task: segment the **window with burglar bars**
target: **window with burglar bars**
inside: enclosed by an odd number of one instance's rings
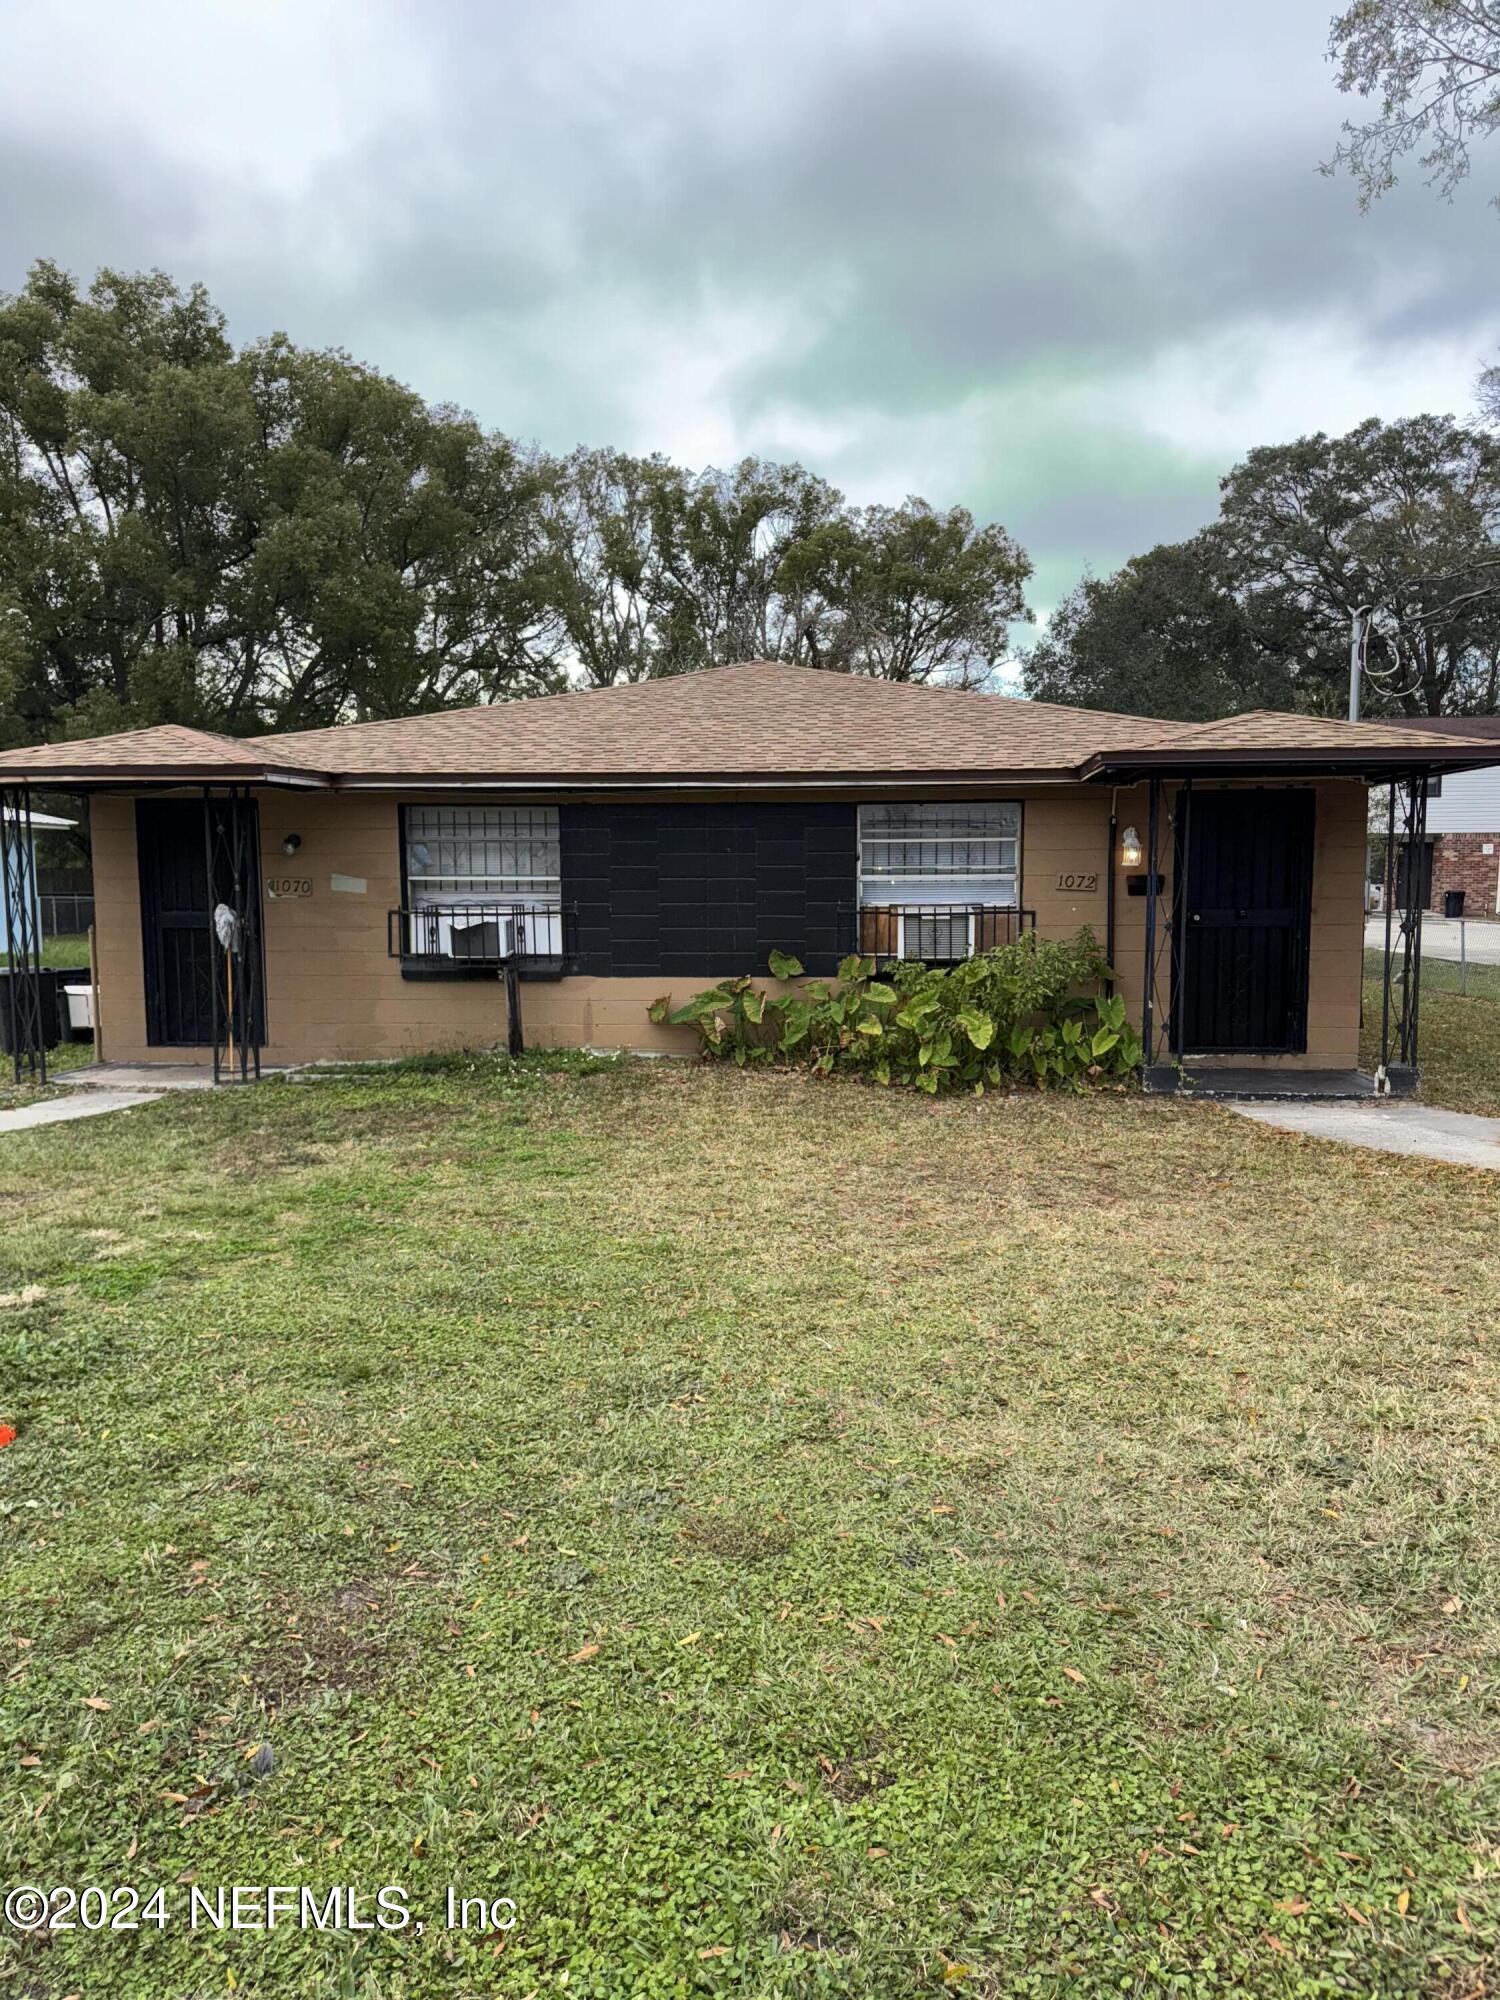
[[[1021,805],[1015,802],[938,803],[862,805],[859,816],[861,903],[868,904],[1018,905],[1020,881]]]
[[[408,807],[405,816],[405,857],[410,903],[415,907],[434,904],[518,905],[546,909],[560,905],[561,877],[559,818],[555,807]]]

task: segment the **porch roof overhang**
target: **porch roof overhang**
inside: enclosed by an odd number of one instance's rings
[[[1177,779],[1192,777],[1283,778],[1345,777],[1380,783],[1416,776],[1433,776],[1494,765],[1497,760],[1495,745],[1467,749],[1440,742],[1428,747],[1414,732],[1411,746],[1359,746],[1345,750],[1313,749],[1264,750],[1138,751],[1099,754],[1087,760],[1078,774],[1087,782],[1126,783],[1155,777]]]
[[[84,793],[111,789],[137,791],[227,785],[304,790],[332,790],[332,781],[327,774],[233,764],[196,766],[146,765],[107,767],[83,763],[27,770],[0,770],[0,790],[22,789]]]

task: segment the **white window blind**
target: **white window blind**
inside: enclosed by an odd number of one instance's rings
[[[513,948],[525,956],[557,956],[562,950],[560,831],[556,807],[408,807],[405,816],[405,857],[408,907],[408,949],[425,956],[489,958]]]
[[[1019,903],[1021,808],[1018,802],[937,803],[862,805],[859,816],[861,899],[863,904],[926,904],[1015,906]]]
[[[545,907],[560,902],[561,876],[559,821],[556,807],[412,807],[406,813],[406,877],[413,905],[467,902]]]

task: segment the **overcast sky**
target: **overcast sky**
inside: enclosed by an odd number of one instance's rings
[[[562,451],[578,441],[664,451],[694,466],[754,453],[799,458],[861,501],[919,495],[1006,523],[1037,562],[1033,601],[1044,611],[1090,565],[1097,573],[1212,516],[1218,479],[1248,445],[1430,408],[1468,413],[1478,365],[1500,347],[1494,283],[1500,224],[1478,183],[1450,208],[1413,183],[1361,218],[1350,183],[1318,176],[1346,110],[1323,54],[1329,6],[1317,0],[1152,0],[1126,9],[1115,0],[767,0],[732,8],[705,0],[127,0],[0,0],[0,289],[46,254],[86,279],[104,262],[205,281],[241,339],[281,328],[303,343],[335,345],[511,433]]]

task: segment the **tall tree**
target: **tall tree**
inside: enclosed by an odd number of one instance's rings
[[[1106,579],[1085,578],[1053,614],[1044,633],[1023,662],[1023,686],[1034,699],[1116,712],[1201,722],[1252,707],[1286,708],[1297,705],[1296,681],[1281,650],[1256,626],[1239,597],[1223,539],[1212,529],[1182,544],[1158,546]]]
[[[748,457],[731,470],[709,469],[694,478],[661,479],[655,489],[655,531],[661,564],[661,670],[670,672],[747,658],[799,658],[809,620],[817,615],[811,599],[818,583],[800,553],[844,518],[842,495],[798,464],[776,464]]]
[[[984,686],[1008,654],[1010,625],[1030,618],[1023,593],[1032,565],[1017,543],[998,525],[978,527],[969,512],[959,506],[942,512],[913,497],[898,508],[870,506],[857,517],[852,543],[841,550],[828,594],[841,615],[834,637],[833,662],[853,671],[898,681]]]
[[[556,679],[545,641],[539,539],[541,469],[455,412],[427,409],[413,393],[338,354],[307,354],[278,337],[237,354],[202,288],[182,292],[165,277],[101,273],[84,296],[56,266],[40,264],[18,297],[0,302],[0,596],[24,632],[8,729],[12,737],[89,732],[169,719],[238,731],[409,711]]]
[[[1038,697],[1195,720],[1267,705],[1340,714],[1347,696],[1350,635],[1356,610],[1370,611],[1366,710],[1434,714],[1492,712],[1500,695],[1500,548],[1494,536],[1500,508],[1500,446],[1443,418],[1423,417],[1389,425],[1369,421],[1340,439],[1320,435],[1254,451],[1224,480],[1220,518],[1205,534],[1136,559],[1107,581],[1086,580],[1063,605],[1024,668],[1027,690]]]
[[[1443,417],[1423,416],[1386,424],[1370,419],[1342,437],[1317,436],[1254,451],[1224,480],[1221,523],[1241,599],[1258,630],[1283,636],[1303,706],[1339,710],[1347,682],[1349,633],[1354,610],[1368,606],[1374,615],[1369,649],[1373,704],[1427,714],[1486,712],[1496,705],[1500,628],[1500,544],[1500,445]]]
[[[1364,208],[1396,184],[1400,162],[1414,151],[1431,184],[1448,196],[1470,172],[1472,146],[1500,127],[1500,11],[1491,0],[1356,0],[1331,21],[1330,48],[1340,90],[1379,102],[1378,114],[1362,123],[1345,121],[1343,138],[1326,170],[1351,172]]]
[[[579,448],[557,466],[548,483],[542,527],[546,566],[545,585],[549,608],[556,622],[558,648],[593,686],[645,679],[663,670],[665,581],[661,535],[681,506],[684,477],[659,456],[642,460],[614,450]]]
[[[333,351],[308,352],[279,334],[236,351],[207,293],[164,277],[101,272],[85,293],[57,266],[39,263],[18,296],[0,299],[0,736],[14,742],[171,720],[237,732],[311,726],[505,697],[580,679],[602,686],[759,655],[898,679],[983,681],[1005,654],[1008,622],[1023,615],[1027,559],[1003,530],[911,499],[903,507],[858,509],[803,466],[753,460],[692,474],[660,458],[582,449],[555,463]]]

